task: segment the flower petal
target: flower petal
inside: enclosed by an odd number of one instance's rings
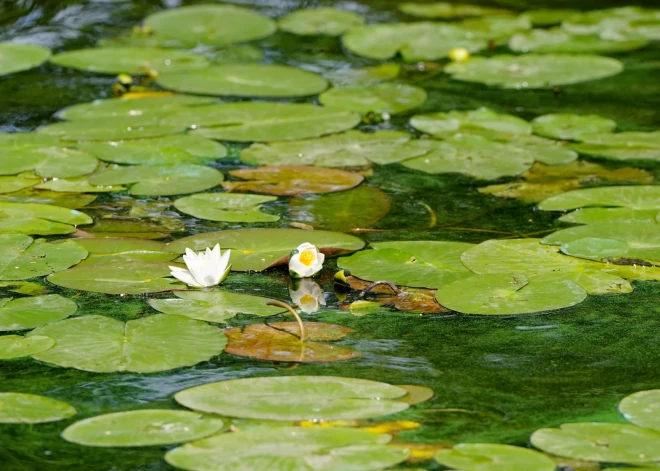
[[[190,286],[197,287],[203,287],[203,285],[199,284],[192,274],[187,270],[179,267],[169,266],[171,272],[171,276],[172,276],[185,283]]]

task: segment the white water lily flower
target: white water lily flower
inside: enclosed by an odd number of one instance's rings
[[[313,276],[321,270],[325,257],[325,255],[319,252],[318,248],[312,244],[307,242],[298,246],[291,254],[289,258],[289,271],[291,276],[295,278],[303,278]]]
[[[301,279],[295,283],[293,287],[289,287],[289,292],[292,302],[298,306],[300,310],[306,313],[312,313],[319,310],[320,305],[326,305],[326,302],[322,288],[315,282],[309,279]]]
[[[230,271],[231,267],[229,261],[231,250],[227,250],[222,254],[218,243],[213,249],[208,248],[204,251],[197,253],[186,247],[186,253],[183,257],[187,269],[171,266],[170,265],[171,275],[190,286],[197,287],[209,287],[217,285],[226,279]]]

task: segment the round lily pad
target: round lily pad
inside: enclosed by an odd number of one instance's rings
[[[0,423],[16,423],[33,424],[51,422],[62,420],[71,417],[77,413],[73,407],[66,403],[47,397],[38,395],[8,392],[4,392],[0,394]]]
[[[279,220],[279,216],[265,213],[260,211],[261,205],[268,202],[276,201],[277,197],[247,194],[219,193],[205,193],[192,195],[177,199],[174,203],[175,208],[184,213],[201,219],[230,222],[273,222]]]
[[[328,82],[317,74],[285,65],[261,64],[229,64],[225,65],[216,65],[203,69],[188,72],[163,74],[158,77],[158,83],[165,88],[181,92],[225,96],[264,97],[298,97],[318,94],[327,88]]]
[[[370,86],[333,88],[321,94],[319,100],[324,106],[341,110],[358,112],[363,114],[370,113],[389,113],[393,114],[402,113],[421,106],[426,100],[427,94],[423,89],[412,85],[385,83],[380,85]]]
[[[75,313],[77,309],[77,303],[60,295],[54,294],[14,299],[4,299],[0,300],[0,331],[10,331],[31,329],[42,325],[61,320]]]
[[[40,65],[48,59],[51,53],[49,49],[36,45],[15,43],[11,42],[0,42],[0,76],[31,69]]]
[[[48,147],[36,148],[24,149],[3,152],[0,161],[0,175],[12,175],[22,172],[32,170],[39,176],[47,178],[63,178],[80,176],[92,173],[98,165],[97,159],[85,152],[61,147]]]
[[[556,464],[552,459],[541,453],[530,449],[500,444],[471,443],[455,445],[452,449],[440,449],[433,458],[439,463],[452,469],[459,469],[463,471],[552,471],[556,470]]]
[[[14,203],[30,203],[43,204],[74,209],[82,208],[92,202],[96,199],[96,195],[86,194],[69,194],[49,191],[47,190],[29,189],[23,191],[11,193],[13,194],[0,195],[0,201]]]
[[[338,36],[352,28],[364,24],[365,20],[358,14],[353,12],[327,7],[297,10],[281,18],[277,24],[280,30],[299,35],[317,35]]]
[[[638,186],[619,186],[579,189],[548,198],[539,204],[539,209],[551,211],[561,211],[591,206],[609,206],[624,207],[632,209],[660,209],[660,186],[650,185],[640,185]]]
[[[619,410],[627,420],[635,425],[646,428],[660,431],[660,390],[649,390],[637,392],[624,398],[619,405]]]
[[[17,335],[0,336],[0,360],[12,359],[32,355],[51,348],[55,342],[52,338],[44,336],[36,336],[28,338]],[[0,417],[2,413],[2,406],[0,406]],[[0,399],[1,404],[2,399]]]
[[[148,16],[143,23],[161,37],[167,39],[177,40],[186,45],[194,46],[201,44],[220,46],[263,38],[273,34],[277,28],[275,22],[264,16],[245,8],[232,5],[197,5],[181,7],[162,11]]]
[[[482,131],[512,134],[531,134],[531,125],[526,121],[510,114],[498,113],[486,108],[480,108],[472,111],[455,111],[417,115],[413,116],[410,121],[410,125],[423,132],[441,137],[448,137],[460,132],[477,132]]]
[[[35,359],[58,366],[74,368],[86,371],[99,372],[127,371],[141,373],[164,371],[196,364],[205,361],[221,353],[226,345],[226,337],[220,330],[205,323],[182,316],[158,314],[130,321],[126,323],[104,316],[90,315],[69,319],[37,328],[28,334],[28,338],[33,335],[47,336],[55,339],[55,346],[43,352],[33,355]]]
[[[217,382],[195,387],[175,393],[175,400],[186,407],[203,412],[212,413],[233,417],[287,421],[298,420],[337,420],[370,418],[399,412],[408,408],[408,404],[395,400],[407,393],[404,389],[384,383],[374,381],[350,378],[323,376],[291,376],[287,377],[260,377]]]
[[[462,81],[482,83],[488,85],[506,88],[524,89],[529,88],[547,88],[599,79],[620,73],[623,69],[623,64],[615,59],[594,55],[526,54],[521,56],[499,55],[488,58],[474,57],[470,60],[462,63],[452,63],[445,67],[445,72],[451,75],[453,79]]]
[[[50,62],[63,67],[69,67],[85,71],[107,74],[116,74],[125,73],[133,75],[150,74],[153,70],[157,73],[171,72],[204,68],[208,67],[209,61],[203,56],[173,49],[146,48],[140,47],[128,47],[114,48],[108,47],[106,48],[92,48],[63,52],[51,57]]]
[[[215,232],[203,233],[183,238],[167,244],[165,249],[184,254],[186,247],[198,252],[219,243],[223,250],[232,249],[231,257],[232,269],[236,271],[261,271],[273,266],[281,265],[287,263],[290,252],[304,242],[309,242],[318,247],[327,256],[344,254],[361,249],[365,244],[362,240],[352,235],[318,230],[308,231],[293,229],[240,229]]]
[[[532,434],[531,441],[533,445],[546,453],[576,459],[602,462],[640,464],[656,461],[660,459],[660,432],[630,425],[602,423],[573,423],[561,425],[559,429],[551,428],[546,428],[538,430]]]
[[[221,419],[207,417],[201,414],[188,411],[147,409],[106,414],[79,421],[66,428],[62,433],[62,438],[70,442],[85,446],[106,447],[131,447],[164,445],[185,442],[202,438],[213,434],[221,430],[225,424]]]
[[[489,15],[501,15],[510,14],[510,11],[503,9],[466,4],[454,4],[446,2],[423,3],[405,2],[398,5],[399,10],[409,15],[423,18],[442,19],[452,19],[468,17],[475,17]]]
[[[257,429],[238,433],[217,435],[201,440],[186,444],[167,453],[164,460],[178,468],[194,471],[234,471],[240,469],[267,469],[271,471],[307,471],[336,470],[367,471],[387,468],[405,460],[409,453],[405,449],[386,446],[391,436],[353,428],[325,428],[279,427],[274,429]]]
[[[597,35],[572,35],[557,27],[556,29],[538,29],[514,35],[509,41],[508,45],[510,49],[516,52],[559,53],[577,54],[590,53],[598,54],[621,53],[638,49],[648,45],[648,39],[638,39],[612,40],[604,39]]]
[[[115,120],[109,121],[97,120],[91,122],[77,121],[56,123],[43,126],[37,129],[37,132],[42,134],[56,136],[65,141],[113,141],[127,139],[137,139],[163,136],[181,133],[188,127],[184,124],[169,124],[147,125],[134,124],[125,120]]]
[[[535,134],[556,139],[571,140],[579,140],[580,135],[588,133],[603,132],[608,132],[613,131],[616,127],[616,122],[612,120],[599,115],[580,115],[568,113],[555,113],[539,116],[533,119],[531,123]]]

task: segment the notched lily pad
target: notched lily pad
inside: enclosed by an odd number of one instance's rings
[[[0,299],[0,331],[11,331],[31,329],[42,325],[61,320],[70,316],[77,311],[77,305],[74,301],[59,295],[53,294],[14,299],[8,298]],[[6,337],[0,337],[1,340]]]
[[[34,424],[59,421],[71,417],[77,413],[73,407],[66,403],[47,397],[38,395],[8,392],[0,393],[0,423],[13,423]]]
[[[402,113],[421,106],[426,100],[427,94],[423,89],[415,86],[402,84],[385,83],[378,85],[370,86],[333,88],[321,94],[319,100],[324,106],[345,111],[358,112],[362,114],[373,113],[386,113],[393,114]]]
[[[279,220],[280,216],[265,213],[259,210],[263,204],[269,202],[276,201],[277,197],[246,194],[220,193],[204,193],[187,196],[177,199],[174,203],[175,208],[184,213],[200,219],[229,222],[273,222]]]
[[[558,27],[553,29],[536,29],[528,32],[515,34],[509,41],[508,45],[510,49],[516,52],[556,53],[579,54],[588,53],[601,54],[620,53],[632,51],[646,46],[649,42],[643,38],[621,39],[604,39],[598,35],[572,35]]]

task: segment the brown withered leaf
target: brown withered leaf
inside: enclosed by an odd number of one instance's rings
[[[384,306],[392,306],[398,310],[406,312],[436,313],[449,311],[436,301],[435,296],[436,290],[425,289],[421,288],[412,288],[406,287],[403,293],[396,295],[387,285],[380,285],[369,291],[373,293],[385,295],[368,299],[377,302]],[[352,276],[348,276],[346,280],[352,289],[361,291],[372,283]]]

